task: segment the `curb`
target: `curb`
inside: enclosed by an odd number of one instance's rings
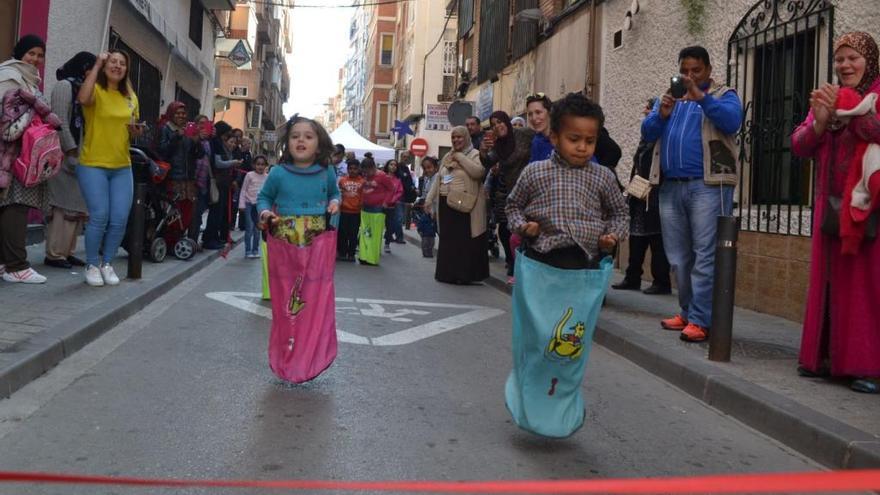
[[[176,286],[220,257],[221,250],[217,250],[200,259],[192,262],[182,271],[170,274],[153,282],[140,286],[130,295],[121,300],[111,300],[90,308],[89,315],[77,314],[37,335],[19,346],[17,352],[21,355],[16,361],[0,368],[0,399],[6,398],[59,364],[62,360],[89,344],[124,320],[138,312],[159,296]],[[233,248],[239,243],[241,239],[233,241]]]
[[[856,428],[730,373],[710,363],[658,345],[654,341],[600,316],[594,335],[594,341],[707,404],[814,460],[832,468],[849,469],[877,468],[880,464],[880,438]],[[484,282],[489,286],[510,295],[513,289],[504,281],[491,275]],[[408,233],[409,242],[418,246],[417,239]]]

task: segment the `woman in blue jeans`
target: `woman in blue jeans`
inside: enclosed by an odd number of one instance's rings
[[[138,100],[128,80],[129,57],[125,52],[114,50],[101,54],[79,90],[78,100],[83,107],[85,130],[77,173],[79,184],[89,212],[89,221],[85,228],[86,260],[85,282],[91,286],[118,285],[120,281],[111,264],[124,235],[133,196],[133,181],[129,151],[130,139],[142,134],[145,125],[136,122],[139,116]],[[103,259],[98,258],[103,249]]]

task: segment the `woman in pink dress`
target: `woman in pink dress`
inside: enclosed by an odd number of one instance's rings
[[[848,122],[837,120],[834,111],[842,88],[854,89],[862,99],[880,91],[880,53],[874,39],[866,33],[854,32],[843,35],[835,44],[834,65],[840,85],[825,84],[811,93],[809,115],[792,135],[792,152],[803,158],[814,158],[817,169],[809,291],[800,352],[798,372],[806,376],[831,376],[852,378],[852,390],[869,393],[880,392],[880,264],[880,243],[869,234],[869,223],[879,220],[880,173],[874,173],[868,182],[872,193],[870,211],[860,216],[869,218],[854,225],[864,235],[855,247],[841,243],[841,236],[827,233],[828,220],[839,220],[841,234],[854,222],[829,207],[829,198],[844,198],[840,210],[845,215],[856,217],[848,199],[852,197],[854,178],[862,173],[861,151],[867,143],[880,144],[880,118],[872,113],[851,118]]]

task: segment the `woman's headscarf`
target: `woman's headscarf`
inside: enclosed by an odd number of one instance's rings
[[[36,35],[29,34],[20,38],[13,48],[13,57],[17,60],[21,60],[27,52],[36,47],[42,48],[45,53],[46,46],[43,39]]]
[[[86,51],[81,51],[62,65],[61,67],[56,70],[56,77],[58,81],[70,79],[75,82],[80,83],[84,80],[86,71],[93,67],[97,59],[95,55]]]
[[[511,119],[507,113],[503,111],[496,111],[491,114],[490,119],[490,124],[493,119],[500,121],[506,125],[508,132],[504,139],[496,135],[495,142],[495,150],[500,159],[505,160],[512,154],[515,148],[515,142],[514,129],[511,122]]]
[[[168,105],[165,113],[161,116],[158,122],[158,128],[162,129],[161,128],[165,125],[169,123],[173,123],[174,117],[177,111],[182,108],[184,108],[187,106],[182,102],[178,101],[174,101]]]
[[[464,137],[465,146],[460,151],[466,155],[472,151],[473,147],[469,131],[465,126],[456,126],[451,129],[451,135]]]
[[[843,35],[836,42],[834,48],[835,53],[842,47],[846,46],[853,49],[866,59],[866,65],[865,72],[862,79],[855,88],[863,96],[880,76],[880,51],[876,42],[869,33],[861,32],[851,32]]]

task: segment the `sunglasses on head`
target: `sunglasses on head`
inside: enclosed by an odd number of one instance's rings
[[[536,101],[549,100],[549,99],[544,92],[538,92],[527,96],[526,100],[527,104]]]

